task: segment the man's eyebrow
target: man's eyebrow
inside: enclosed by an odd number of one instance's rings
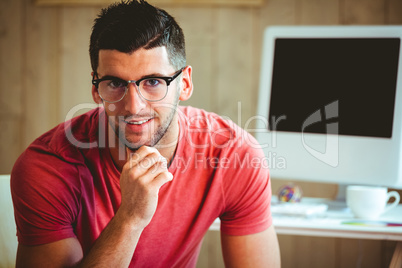
[[[146,78],[161,77],[170,77],[160,73],[153,73],[151,74],[145,75],[143,76],[139,79],[138,80]]]
[[[112,79],[125,81],[124,79],[111,75],[106,75],[99,78],[100,79],[109,79],[114,80]]]
[[[148,74],[143,76],[136,80],[134,81],[139,81],[139,80],[148,78],[163,77],[171,77],[160,73],[151,73],[153,74]],[[98,79],[116,79],[124,81],[128,81],[113,75],[105,75],[101,77],[100,77],[99,73],[98,75],[100,78]],[[132,80],[134,79],[129,79]]]

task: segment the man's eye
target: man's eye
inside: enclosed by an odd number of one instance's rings
[[[118,88],[125,87],[126,85],[126,83],[124,81],[120,80],[110,80],[108,84],[109,87],[114,88]]]
[[[162,84],[161,79],[150,78],[152,79],[147,79],[142,82],[145,84],[142,84],[146,87],[156,87],[161,85]]]

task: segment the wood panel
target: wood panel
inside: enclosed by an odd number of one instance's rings
[[[342,9],[340,14],[341,24],[376,24],[380,25],[385,24],[386,20],[386,15],[385,11],[386,5],[386,0],[340,0],[341,2]]]
[[[21,53],[23,48],[22,45],[22,30],[23,18],[21,15],[22,6],[20,1],[0,1],[0,62],[2,70],[0,73],[1,88],[0,95],[0,114],[4,114],[17,115],[21,113],[21,103],[20,105],[22,88],[22,60]],[[6,15],[10,13],[17,15],[10,18]]]
[[[402,1],[400,0],[389,0],[385,2],[386,4],[385,9],[386,7],[386,14],[385,19],[387,24],[393,24],[397,25],[398,24],[402,24]]]
[[[255,72],[253,68],[253,54],[252,54],[254,42],[251,29],[253,28],[252,11],[250,8],[219,8],[218,11],[216,25],[216,43],[215,50],[216,59],[214,63],[214,75],[219,78],[216,82],[215,100],[213,110],[221,115],[229,118],[241,126],[255,114],[255,106],[252,102],[255,89],[252,88]]]
[[[61,62],[59,75],[61,83],[60,85],[59,114],[59,121],[63,121],[67,119],[67,115],[74,109],[78,110],[75,115],[81,114],[94,107],[94,103],[92,98],[91,91],[92,86],[91,81],[92,78],[91,73],[92,72],[89,55],[89,40],[93,21],[98,12],[98,8],[91,8],[87,7],[81,8],[75,8],[63,7],[61,10],[61,19],[60,58]]]
[[[23,27],[22,4],[20,0],[10,1],[0,1],[0,82],[0,124],[2,128],[0,135],[1,144],[0,165],[0,174],[5,174],[10,173],[12,167],[15,161],[21,152],[22,148],[20,143],[21,137],[21,122],[23,122],[22,102],[23,92],[23,82],[24,74],[22,70],[23,64],[23,48],[22,44],[23,34]],[[8,15],[13,13],[13,17]]]
[[[339,24],[339,0],[299,0],[300,8],[300,12],[298,18],[298,24],[302,24],[307,25],[311,24],[316,25],[334,25]]]
[[[216,41],[215,39],[214,30],[216,23],[216,9],[209,7],[192,8],[174,7],[169,7],[161,6],[173,15],[177,21],[182,26],[186,41],[186,47],[187,65],[192,66],[193,70],[192,76],[194,87],[193,96],[187,101],[180,104],[183,105],[188,105],[201,108],[212,112],[216,89],[215,87],[216,81],[213,67],[214,57],[214,45]],[[190,21],[203,21],[203,23],[184,23]]]
[[[347,239],[339,239],[338,243],[339,251],[339,267],[386,267],[385,263],[382,263],[381,253],[382,253],[381,247],[382,245],[381,241],[373,240]],[[386,260],[388,264],[391,260]]]
[[[23,99],[23,113],[25,122],[22,126],[23,138],[22,142],[24,147],[28,146],[34,139],[58,123],[57,108],[59,106],[58,97],[60,93],[60,78],[57,71],[59,67],[60,58],[59,55],[59,34],[60,30],[59,15],[59,10],[54,8],[37,8],[27,1],[24,6],[25,27],[24,30],[24,75],[23,86],[24,90]]]
[[[22,119],[21,116],[11,115],[0,115],[0,124],[2,129],[0,132],[0,139],[2,142],[1,146],[0,163],[0,174],[10,174],[10,173],[15,162],[21,153],[22,152],[21,139],[21,123]]]

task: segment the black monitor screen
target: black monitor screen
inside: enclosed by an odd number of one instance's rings
[[[334,134],[373,137],[390,138],[392,134],[400,42],[400,38],[284,38],[280,38],[275,41],[274,59],[269,116],[271,130],[293,132],[322,133],[331,133],[327,129],[328,124],[336,122],[338,126]]]

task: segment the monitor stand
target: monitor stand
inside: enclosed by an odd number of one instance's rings
[[[346,202],[346,191],[347,185],[345,184],[338,184],[338,190],[337,195],[335,200],[341,202]]]
[[[338,190],[336,198],[333,200],[328,200],[324,202],[324,203],[328,205],[328,209],[334,211],[344,211],[342,212],[348,211],[348,209],[346,203],[346,192],[347,184],[338,184]]]

